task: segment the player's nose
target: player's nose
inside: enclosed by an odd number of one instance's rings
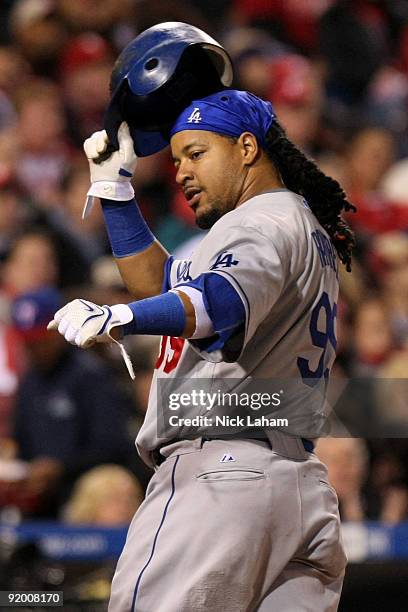
[[[184,161],[186,162],[181,161],[179,165],[177,170],[176,177],[176,181],[179,185],[183,185],[186,181],[190,180],[193,178],[193,174],[191,166],[188,162],[188,160]]]

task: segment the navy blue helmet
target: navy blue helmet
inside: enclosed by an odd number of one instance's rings
[[[197,27],[180,22],[166,22],[154,26],[144,31],[128,44],[119,56],[113,68],[110,85],[112,96],[105,117],[105,128],[109,136],[110,146],[104,158],[108,157],[112,151],[118,149],[117,131],[121,121],[126,121],[130,128],[136,154],[140,156],[147,156],[160,150],[168,144],[167,130],[184,108],[190,104],[193,99],[205,96],[230,86],[233,75],[231,61],[227,53],[219,43]]]

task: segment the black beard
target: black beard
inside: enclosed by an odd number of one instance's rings
[[[217,209],[213,209],[202,215],[198,218],[196,218],[196,225],[201,229],[205,230],[209,229],[222,217],[224,213]]]

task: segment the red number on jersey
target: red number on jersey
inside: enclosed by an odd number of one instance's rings
[[[175,369],[179,361],[185,341],[184,338],[164,336],[161,339],[161,346],[159,355],[155,367],[158,370],[165,361],[165,364],[163,370],[165,373],[169,373]]]

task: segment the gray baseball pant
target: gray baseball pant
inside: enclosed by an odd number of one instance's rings
[[[118,563],[112,585],[109,612],[335,612],[338,606],[346,562],[340,538],[337,496],[327,480],[327,470],[314,454],[305,452],[303,457],[284,449],[280,454],[266,442],[253,440],[207,441],[197,440],[174,443],[160,450],[167,458],[157,470],[149,483],[145,499],[130,525],[125,546]]]

